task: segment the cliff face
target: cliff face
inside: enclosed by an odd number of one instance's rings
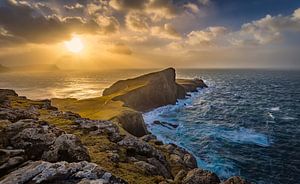
[[[146,111],[162,106],[170,104],[175,104],[178,98],[179,99],[185,98],[187,92],[195,91],[199,87],[207,87],[202,80],[178,80],[183,84],[177,84],[176,79],[175,68],[169,68],[161,71],[148,74],[135,78],[126,80],[122,80],[117,82],[110,87],[104,90],[103,96],[114,96],[112,100],[120,101],[124,102],[124,105],[139,111]]]

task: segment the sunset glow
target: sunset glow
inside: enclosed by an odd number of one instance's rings
[[[65,42],[65,46],[67,50],[73,53],[78,53],[82,51],[84,47],[84,46],[80,38],[78,37],[74,37],[70,40]]]

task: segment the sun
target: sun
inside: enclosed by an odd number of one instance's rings
[[[80,38],[78,37],[74,37],[70,40],[65,42],[65,46],[67,49],[69,51],[73,53],[79,53],[83,50],[84,46],[84,45]]]

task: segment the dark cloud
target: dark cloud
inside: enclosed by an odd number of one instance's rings
[[[20,1],[6,0],[0,7],[0,26],[8,32],[6,33],[13,36],[19,40],[23,40],[28,42],[39,43],[45,43],[61,41],[62,39],[66,39],[73,33],[81,34],[82,33],[95,33],[101,31],[106,33],[110,30],[114,31],[117,29],[112,26],[117,24],[115,19],[107,19],[103,28],[98,24],[96,20],[92,19],[88,19],[79,16],[75,17],[63,17],[55,13],[53,10],[42,3],[38,4],[31,4],[24,1]],[[3,38],[5,36],[1,35],[1,40],[8,40]],[[47,10],[46,14],[42,9]],[[113,23],[110,23],[109,20],[113,20]]]
[[[111,0],[109,4],[115,9],[120,10],[132,10],[130,9],[140,10],[145,8],[147,3],[150,1],[148,0],[134,0],[136,1],[132,0]]]

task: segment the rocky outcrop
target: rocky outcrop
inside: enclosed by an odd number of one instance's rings
[[[211,172],[200,169],[196,168],[198,169],[194,169],[188,172],[184,179],[183,178],[182,184],[219,184],[220,182],[220,181],[217,175]]]
[[[95,183],[118,184],[126,184],[127,182],[115,176],[111,173],[107,172],[102,168],[96,164],[84,161],[82,162],[75,163],[61,162],[53,163],[41,161],[34,162],[30,162],[25,165],[19,169],[8,174],[4,179],[0,181],[0,184],[12,184],[31,183],[35,184],[40,183],[56,183],[81,184],[91,184]]]
[[[107,121],[96,119],[83,118],[78,114],[69,111],[63,112],[52,106],[49,100],[35,101],[30,100],[25,97],[19,97],[13,90],[0,90],[0,184],[9,183],[51,183],[86,184],[103,183],[153,183],[214,184],[220,183],[219,178],[213,173],[197,168],[196,158],[186,150],[173,144],[164,144],[153,135],[148,133],[142,116],[140,112],[126,107],[122,108],[122,112],[111,121]],[[161,72],[157,72],[123,82],[118,82],[103,93],[116,101],[124,98],[124,104],[133,108],[136,104],[137,110],[148,110],[158,106],[175,103],[178,98],[183,98],[187,92],[193,91],[198,87],[205,87],[200,80],[175,83],[175,69],[167,69]],[[229,178],[225,183],[248,184],[238,177]],[[177,128],[177,126],[166,122],[156,122],[172,128]],[[84,106],[90,105],[86,100]],[[111,108],[117,107],[115,103]],[[97,102],[97,98],[91,102]],[[163,103],[158,103],[161,99]]]
[[[184,88],[186,92],[196,92],[198,88],[204,88],[208,87],[204,82],[202,79],[176,79],[176,83],[180,85]]]
[[[131,134],[135,136],[140,137],[145,135],[148,134],[148,133],[143,117],[141,113],[133,110],[127,111],[125,111],[121,114],[116,117],[115,120],[121,124],[123,128]]]
[[[175,68],[169,68],[164,70],[144,75],[136,78],[118,81],[110,87],[104,90],[103,95],[106,96],[112,95],[114,100],[118,100],[124,102],[124,105],[139,111],[146,111],[162,106],[170,104],[176,104],[177,99],[181,99],[185,97],[186,92],[184,87],[176,83],[175,76]]]

